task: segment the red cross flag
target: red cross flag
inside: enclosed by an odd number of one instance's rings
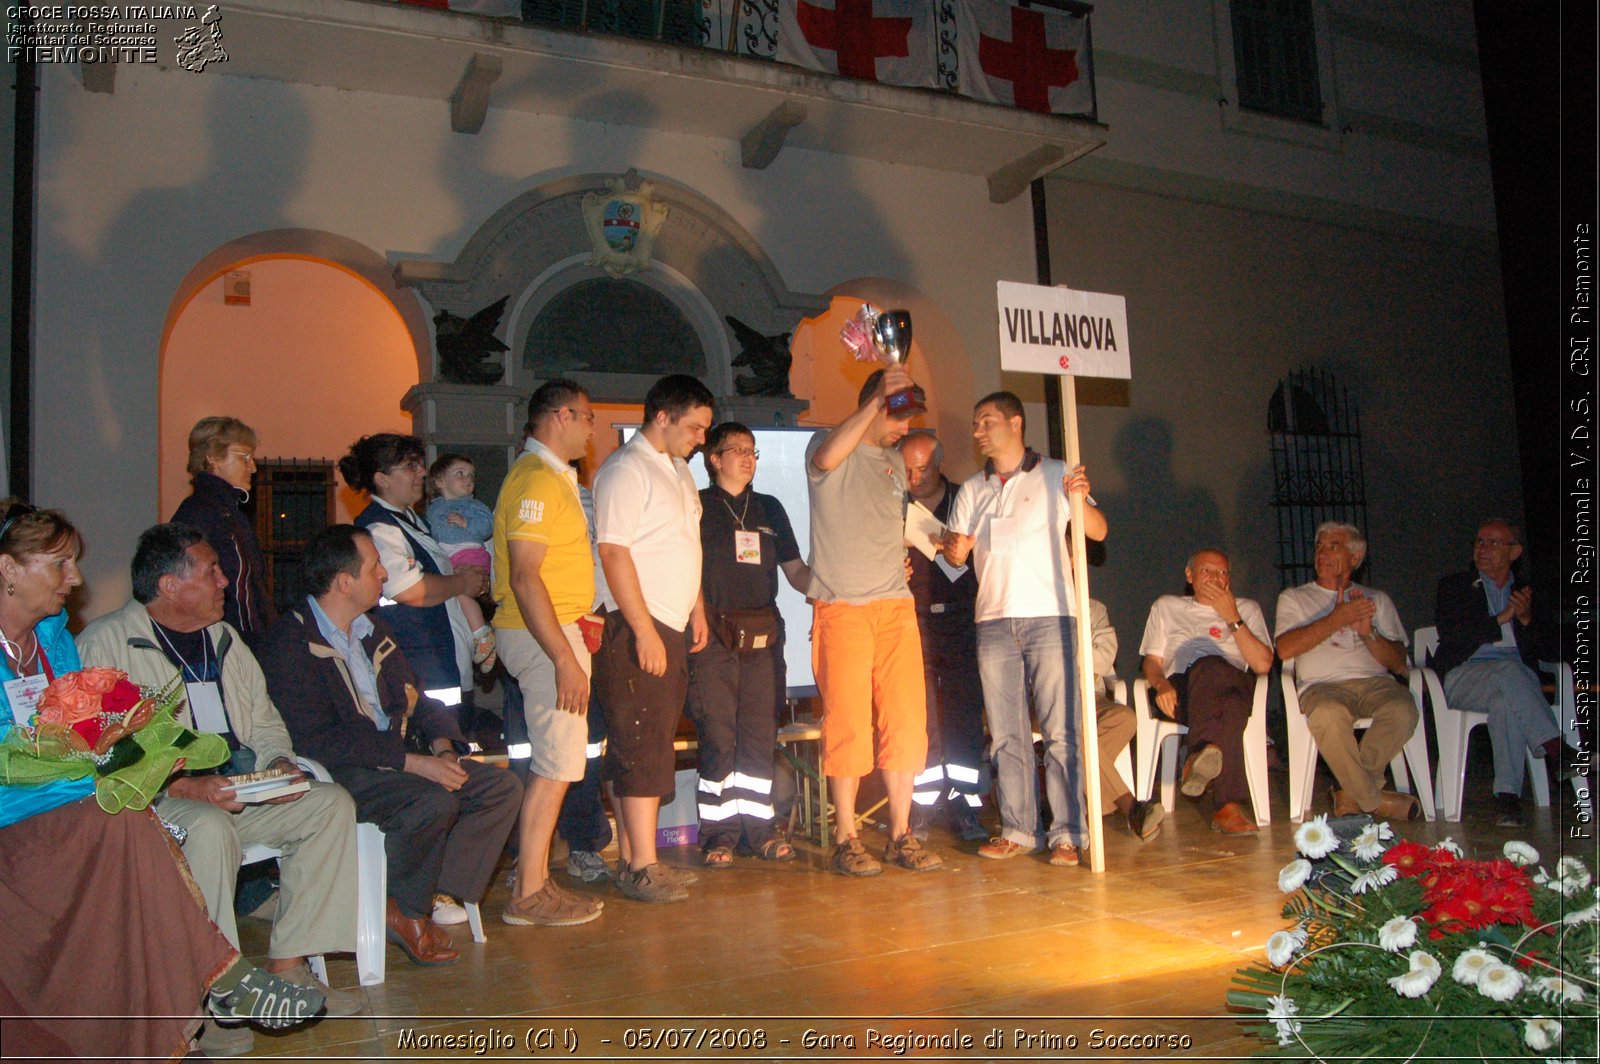
[[[778,60],[812,70],[899,86],[936,87],[937,81],[932,4],[925,0],[779,0]]]
[[[1089,114],[1093,108],[1086,18],[1058,11],[1012,7],[989,0],[957,0],[959,48],[959,93],[980,100],[1046,113]]]

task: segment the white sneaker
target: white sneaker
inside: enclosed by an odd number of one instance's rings
[[[435,924],[442,925],[453,925],[467,923],[468,915],[464,907],[453,898],[443,894],[435,894],[432,915],[432,919]]]

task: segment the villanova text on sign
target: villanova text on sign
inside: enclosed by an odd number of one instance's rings
[[[1042,346],[1067,347],[1105,351],[1117,351],[1118,347],[1113,324],[1110,318],[1047,312],[1022,308],[1003,308],[1010,339],[1013,343],[1027,343]]]

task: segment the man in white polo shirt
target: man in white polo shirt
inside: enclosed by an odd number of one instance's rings
[[[1089,499],[1089,481],[1082,467],[1069,470],[1061,460],[1044,458],[1025,445],[1023,405],[1014,394],[1002,391],[987,396],[974,407],[974,434],[987,465],[963,484],[952,508],[943,550],[949,563],[960,566],[974,550],[979,585],[975,609],[979,666],[999,794],[1002,833],[979,849],[980,856],[1000,859],[1039,849],[1038,793],[1029,710],[1030,689],[1045,749],[1046,788],[1052,819],[1046,838],[1052,866],[1076,866],[1087,840],[1078,738],[1074,598],[1067,531],[1070,519],[1069,492],[1082,495],[1086,536],[1101,541],[1108,531],[1105,517]]]
[[[1356,526],[1327,521],[1316,530],[1314,552],[1315,580],[1280,593],[1276,613],[1277,652],[1284,662],[1294,661],[1300,706],[1320,752],[1339,784],[1333,795],[1334,814],[1370,813],[1385,819],[1415,819],[1421,812],[1413,796],[1382,789],[1385,768],[1408,742],[1421,716],[1407,688],[1395,680],[1407,673],[1406,635],[1392,601],[1384,592],[1354,583],[1351,577],[1364,561],[1367,543]],[[1371,717],[1372,724],[1357,742],[1354,721]]]
[[[1180,785],[1185,796],[1199,798],[1212,787],[1212,829],[1227,834],[1252,834],[1258,830],[1256,818],[1246,814],[1243,807],[1249,796],[1242,736],[1252,711],[1256,677],[1270,670],[1274,652],[1261,609],[1251,598],[1236,598],[1231,588],[1231,571],[1228,556],[1217,550],[1200,550],[1191,557],[1183,574],[1193,594],[1161,596],[1152,606],[1141,643],[1142,669],[1154,703],[1152,712],[1187,726],[1189,751]]]
[[[688,694],[687,652],[704,647],[708,634],[701,593],[700,497],[685,460],[701,446],[712,423],[714,399],[708,389],[695,377],[676,373],[659,380],[646,395],[643,428],[606,460],[595,477],[596,531],[606,588],[604,632],[595,667],[595,682],[608,725],[605,777],[612,787],[627,860],[615,880],[625,896],[648,902],[674,902],[687,898],[686,879],[657,861],[656,832],[660,801],[675,791],[673,737]]]

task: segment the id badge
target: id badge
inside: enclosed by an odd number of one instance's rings
[[[15,720],[18,725],[27,726],[49,682],[48,678],[42,674],[7,680],[3,686]]]
[[[1011,517],[991,517],[988,527],[990,552],[996,555],[1005,555],[1012,551],[1016,535],[1016,520]]]
[[[225,734],[230,730],[219,686],[216,682],[189,682],[185,684],[191,717],[195,730],[206,733]]]
[[[760,532],[751,531],[735,530],[734,534],[735,556],[738,563],[759,565],[761,561]]]

